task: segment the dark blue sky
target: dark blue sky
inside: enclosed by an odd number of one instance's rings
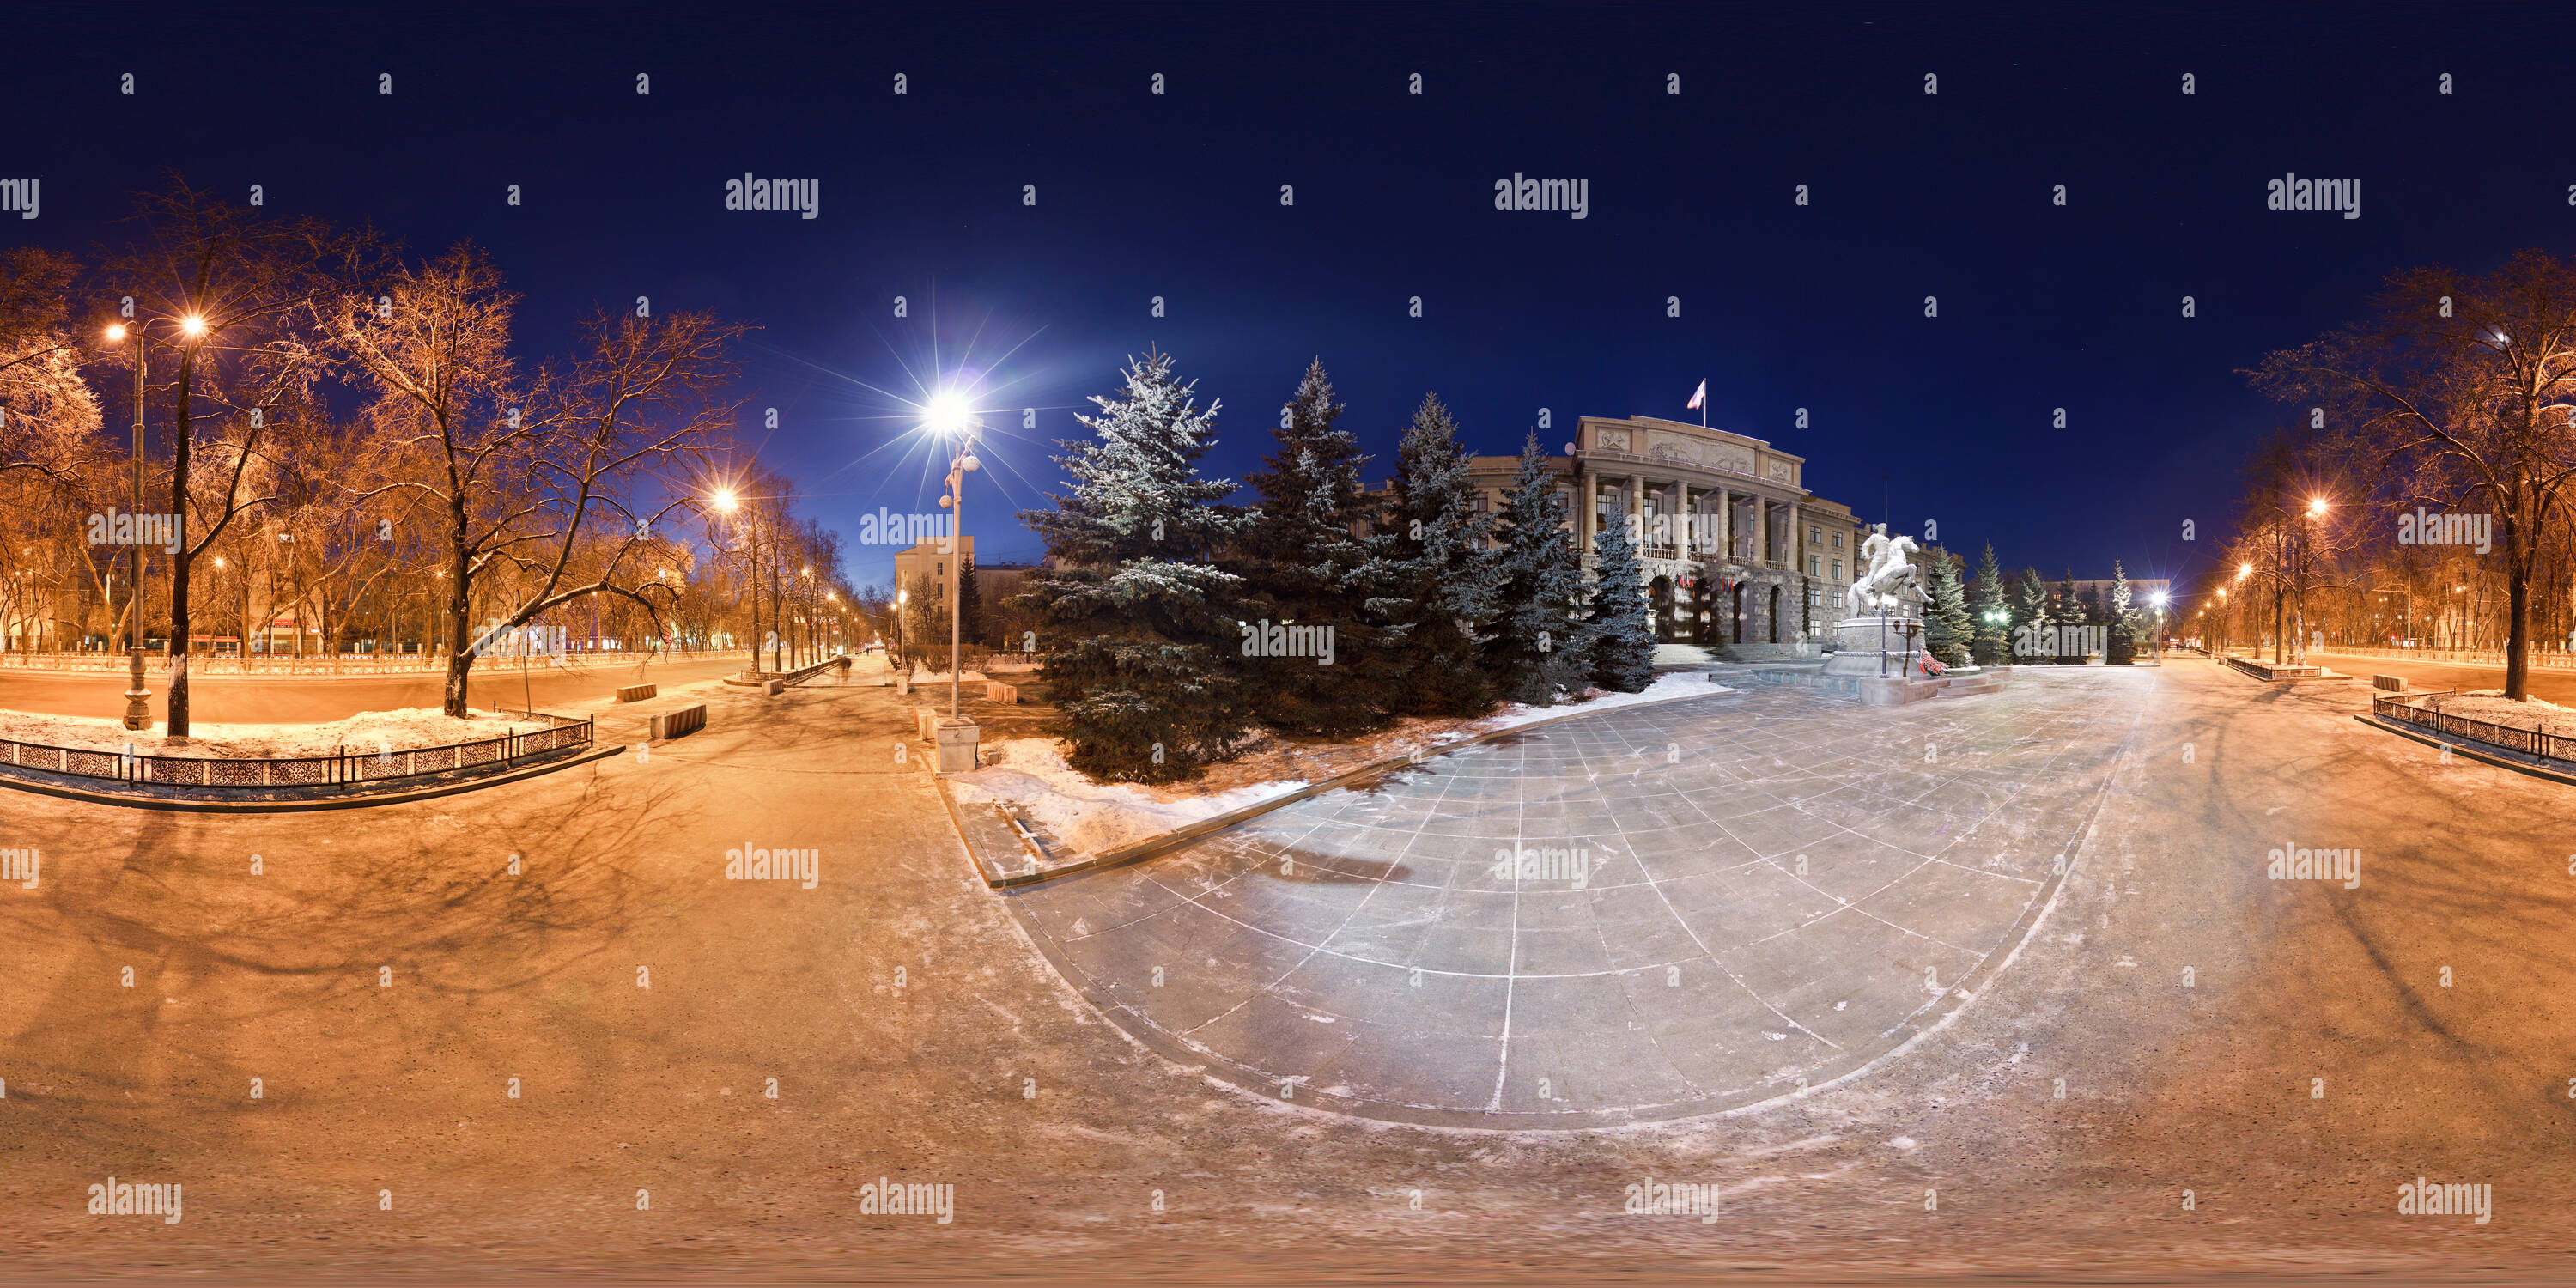
[[[1398,432],[1426,388],[1442,394],[1479,452],[1510,452],[1546,406],[1559,450],[1577,414],[1674,416],[1705,377],[1712,422],[1808,456],[1810,488],[1909,532],[1935,517],[1948,544],[2081,575],[2184,575],[2222,526],[2238,459],[2286,415],[2234,372],[2348,318],[2387,270],[2430,261],[2482,269],[2522,245],[2563,251],[2576,220],[2553,11],[2505,6],[1333,6],[622,6],[594,8],[145,5],[19,8],[0,56],[13,109],[5,176],[43,179],[41,219],[0,218],[0,236],[74,249],[98,241],[165,165],[220,193],[263,184],[270,210],[374,223],[426,251],[466,237],[489,245],[524,295],[522,346],[559,353],[589,306],[708,307],[761,324],[743,396],[782,415],[764,449],[854,541],[860,512],[934,508],[939,485],[900,413],[934,369],[992,367],[990,407],[1040,407],[1035,434],[1010,415],[969,493],[970,525],[988,562],[1040,553],[1010,515],[1056,481],[1050,446],[1129,354],[1158,343],[1225,408],[1214,469],[1237,478],[1267,450],[1277,410],[1310,355],[1322,355],[1383,478]],[[1589,218],[1492,209],[1494,180],[1515,173],[1589,180]],[[2362,181],[2362,217],[2265,210],[2264,183],[2285,173]],[[726,177],[819,179],[820,217],[723,210]],[[853,577],[884,580],[891,550],[852,546]]]

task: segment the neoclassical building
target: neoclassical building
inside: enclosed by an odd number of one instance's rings
[[[1572,457],[1550,460],[1560,473],[1587,566],[1593,562],[1592,539],[1603,524],[1639,516],[1645,579],[1658,640],[1701,644],[1738,661],[1815,656],[1818,642],[1830,636],[1865,528],[1845,505],[1815,496],[1803,487],[1805,459],[1744,435],[1665,419],[1585,417],[1577,423]],[[1494,512],[1517,472],[1517,456],[1479,456],[1470,465],[1483,510]]]

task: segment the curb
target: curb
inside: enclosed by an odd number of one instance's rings
[[[2365,713],[2356,713],[2353,718],[2362,723],[2427,745],[2442,748],[2489,765],[2566,785],[2576,786],[2576,775],[2479,750],[2460,742],[2447,741],[2436,735]]]
[[[1427,759],[1524,731],[1575,719],[1740,692],[1730,685],[1716,693],[1681,694],[1594,711],[1574,711],[1492,731],[1366,765],[1276,797],[1053,868],[995,876],[980,871],[988,866],[967,835],[943,777],[939,788],[961,839],[978,864],[979,874],[991,889],[1007,889],[1144,861],[1259,816],[1351,784],[1423,763]]]
[[[614,757],[630,750],[625,744],[614,744],[603,747],[595,745],[592,750],[575,756],[487,777],[478,777],[412,791],[331,799],[243,801],[164,799],[100,792],[0,775],[0,787],[84,802],[164,812],[232,814],[290,813],[363,808],[410,803],[517,782],[570,767]]]

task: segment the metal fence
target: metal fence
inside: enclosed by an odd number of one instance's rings
[[[63,775],[138,784],[248,790],[379,782],[505,767],[593,742],[593,721],[530,713],[531,717],[557,721],[552,727],[534,732],[423,749],[351,753],[345,747],[328,756],[262,759],[235,759],[151,756],[0,740],[0,767],[16,767]]]
[[[2439,695],[2420,694],[2399,696],[2373,694],[2373,715],[2576,767],[2576,736],[2552,734],[2540,729],[2503,725],[2412,705],[2416,701]]]

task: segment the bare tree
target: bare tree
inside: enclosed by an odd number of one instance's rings
[[[691,500],[678,488],[689,464],[734,412],[709,398],[732,373],[728,347],[745,329],[690,312],[657,319],[596,317],[583,327],[579,355],[570,365],[542,370],[521,394],[508,349],[515,299],[484,251],[462,245],[424,264],[397,266],[371,299],[362,291],[346,293],[329,315],[334,347],[360,373],[374,398],[369,411],[382,435],[358,496],[399,498],[438,527],[443,542],[451,639],[443,704],[448,715],[466,715],[470,669],[486,643],[566,603],[594,595],[621,595],[658,617],[675,592],[657,576],[655,524]],[[475,630],[469,612],[476,591],[504,591],[485,629]]]
[[[2271,356],[2252,374],[2257,386],[2288,400],[2314,400],[2321,416],[2340,412],[2359,425],[2382,467],[2399,470],[2406,494],[2452,510],[2489,509],[2503,553],[2508,604],[2505,693],[2518,701],[2528,697],[2532,585],[2546,531],[2576,470],[2576,269],[2539,250],[2525,250],[2483,277],[2432,266],[2392,274],[2368,321]]]
[[[171,632],[167,727],[171,738],[189,735],[192,566],[250,503],[241,486],[268,420],[308,398],[321,369],[312,322],[326,267],[355,257],[363,243],[331,232],[316,220],[276,220],[191,187],[174,177],[162,191],[141,195],[135,221],[145,230],[142,244],[106,269],[112,287],[126,299],[128,361],[143,361],[156,319],[176,322],[177,366],[171,386],[171,513],[177,517],[180,539],[171,556]],[[224,465],[218,480],[195,479],[200,418],[218,422],[214,454]]]

